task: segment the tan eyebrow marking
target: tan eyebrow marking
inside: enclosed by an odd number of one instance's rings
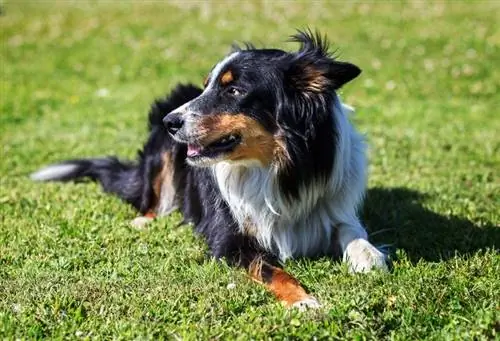
[[[221,76],[220,80],[222,84],[222,85],[226,85],[233,81],[234,79],[233,75],[231,71],[232,70],[228,70]]]

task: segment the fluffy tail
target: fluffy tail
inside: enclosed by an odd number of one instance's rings
[[[84,159],[70,160],[62,163],[50,165],[32,174],[31,179],[37,181],[80,181],[88,179],[98,182],[101,184],[105,192],[114,194],[138,208],[140,204],[143,186],[143,180],[139,172],[139,165],[128,162],[123,162],[114,157],[106,157],[108,158]]]

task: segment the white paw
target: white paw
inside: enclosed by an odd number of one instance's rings
[[[141,216],[137,217],[130,222],[133,227],[140,229],[140,228],[144,228],[145,226],[146,225],[154,220],[154,218],[144,216]]]
[[[305,299],[296,302],[291,305],[292,308],[296,308],[300,311],[304,311],[308,309],[317,309],[321,307],[321,305],[314,297],[310,296]]]
[[[386,260],[386,256],[375,247],[371,243],[364,239],[356,239],[349,243],[344,253],[344,259],[348,264],[350,272],[356,273],[359,272],[367,272],[375,268],[384,270],[388,270]]]

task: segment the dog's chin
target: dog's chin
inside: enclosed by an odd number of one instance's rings
[[[225,160],[224,156],[220,155],[222,156],[213,157],[201,156],[187,157],[186,160],[187,164],[194,167],[200,167],[200,168],[213,166],[214,165]]]
[[[187,142],[187,150],[186,161],[190,166],[199,167],[208,167],[224,161],[228,159],[237,146],[241,144],[242,140],[241,135],[230,134],[204,145],[196,142]]]

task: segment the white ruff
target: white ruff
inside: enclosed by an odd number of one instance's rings
[[[228,162],[221,162],[211,167],[223,197],[228,204],[242,232],[255,236],[262,247],[270,251],[276,252],[282,261],[290,257],[311,256],[332,251],[336,242],[335,228],[342,224],[356,231],[357,235],[366,238],[366,234],[357,217],[356,212],[364,194],[366,183],[366,170],[365,147],[363,139],[354,129],[347,117],[351,109],[336,99],[331,111],[336,124],[332,129],[336,129],[339,136],[334,146],[325,146],[325,151],[331,147],[335,149],[335,163],[330,178],[300,189],[299,198],[291,202],[285,199],[279,189],[276,174],[273,168],[262,168],[253,163],[239,164]],[[250,221],[252,227],[249,232],[247,225]]]

